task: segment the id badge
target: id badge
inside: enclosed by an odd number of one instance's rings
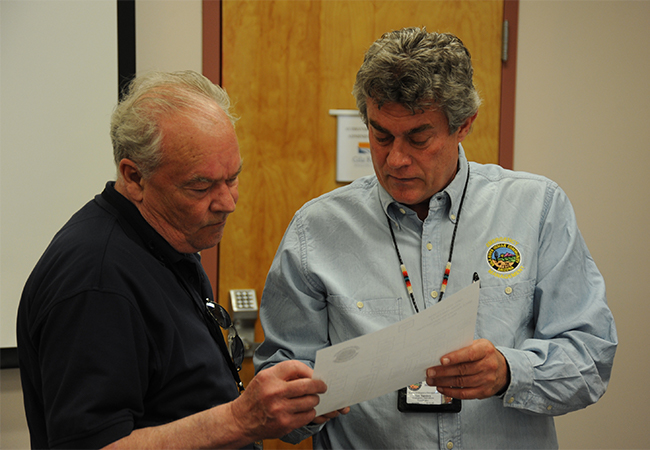
[[[398,391],[398,410],[402,412],[417,412],[456,413],[461,411],[461,400],[445,396],[438,391],[435,386],[428,386],[425,381],[410,385]]]

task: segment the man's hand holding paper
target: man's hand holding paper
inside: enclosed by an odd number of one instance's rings
[[[447,396],[459,399],[479,399],[491,397],[500,391],[509,384],[509,370],[505,358],[494,346],[491,342],[485,339],[474,340],[471,345],[443,356],[440,365],[427,369],[427,375],[426,382],[431,386],[437,386],[438,391]]]
[[[313,377],[321,379],[328,385],[328,391],[320,396],[320,403],[316,408],[317,416],[377,397],[423,380],[432,363],[457,350],[473,345],[479,294],[479,283],[474,283],[426,310],[383,329],[318,351],[316,357]],[[461,351],[458,362],[464,358]]]

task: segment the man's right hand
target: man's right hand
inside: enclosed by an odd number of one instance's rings
[[[294,430],[310,423],[316,418],[316,413],[314,408],[319,402],[318,394],[324,393],[328,388],[323,381],[311,379],[313,371],[309,366],[297,361],[284,361],[257,374],[251,381],[246,389],[238,399],[230,403],[232,420],[240,429],[243,435],[249,436],[251,441],[272,438],[279,438]]]

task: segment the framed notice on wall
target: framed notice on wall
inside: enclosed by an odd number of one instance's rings
[[[329,113],[337,118],[337,159],[336,182],[350,182],[360,177],[373,174],[374,172],[371,159],[368,130],[361,118],[358,110],[330,110]]]

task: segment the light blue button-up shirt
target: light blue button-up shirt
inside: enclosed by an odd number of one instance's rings
[[[557,448],[553,416],[580,409],[599,400],[607,387],[617,343],[614,321],[606,302],[604,282],[578,230],[571,203],[557,184],[541,176],[505,170],[499,166],[470,163],[470,179],[460,217],[458,209],[469,166],[460,145],[458,174],[448,187],[431,198],[428,217],[422,222],[413,210],[394,201],[372,175],[308,202],[296,213],[283,238],[267,278],[260,313],[266,339],[254,356],[257,371],[286,359],[297,359],[313,367],[316,350],[378,330],[414,314],[385,216],[390,217],[402,258],[408,271],[419,310],[437,303],[455,223],[459,222],[446,298],[471,283],[474,272],[480,276],[481,285],[476,337],[490,340],[506,356],[511,374],[511,383],[503,396],[463,402],[461,413],[402,413],[397,410],[397,392],[352,406],[349,414],[329,421],[325,426],[309,426],[291,433],[286,439],[295,443],[314,433],[314,448],[444,448]]]

